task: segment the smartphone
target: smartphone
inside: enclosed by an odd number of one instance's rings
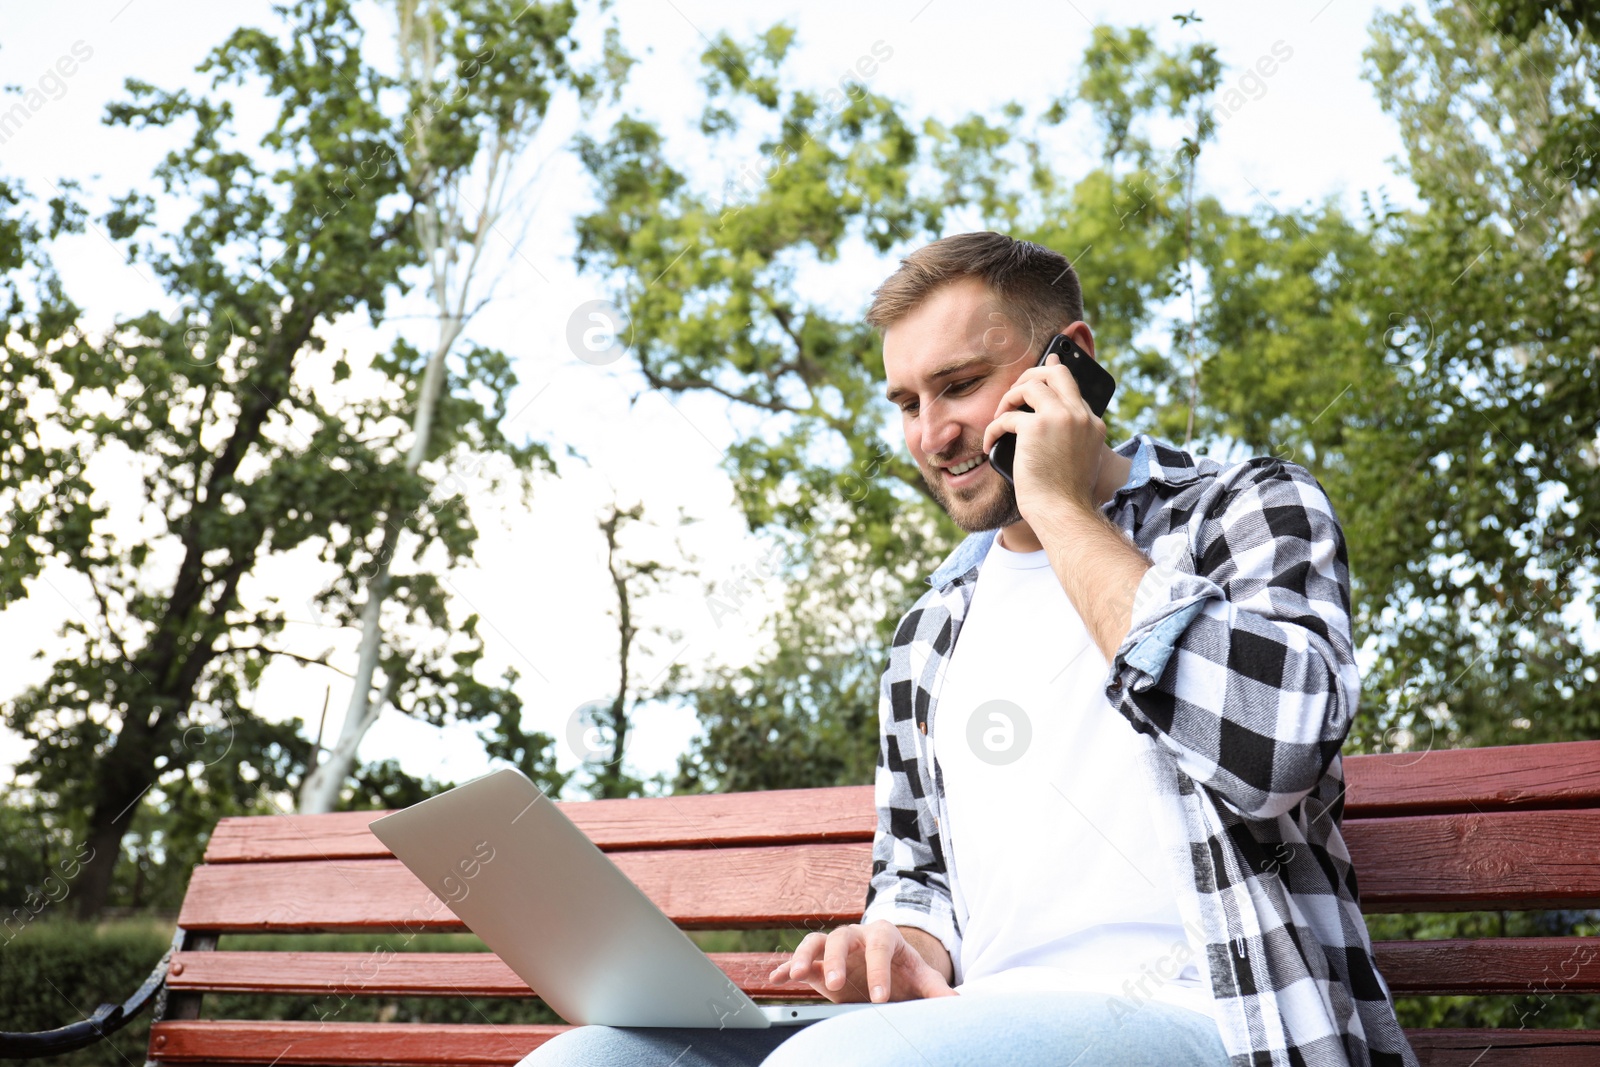
[[[1112,375],[1099,364],[1066,334],[1057,334],[1042,353],[1035,366],[1043,366],[1051,353],[1057,354],[1063,364],[1070,370],[1081,393],[1096,417],[1102,417],[1114,392],[1116,383]],[[1009,482],[1014,482],[1013,469],[1017,435],[1007,432],[997,439],[990,452],[991,465]],[[1032,412],[1032,408],[1024,403],[1018,410]]]

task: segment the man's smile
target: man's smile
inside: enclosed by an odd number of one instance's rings
[[[937,465],[947,483],[953,487],[961,487],[977,481],[989,465],[988,459],[982,452],[950,464],[941,464]]]

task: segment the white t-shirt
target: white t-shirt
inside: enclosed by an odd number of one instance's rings
[[[1151,779],[1152,739],[1135,731],[1102,693],[1110,667],[1051,569],[1045,551],[1022,553],[1005,549],[997,536],[981,569],[934,710],[934,751],[941,770],[950,826],[942,828],[962,939],[957,971],[964,995],[1005,990],[1072,990],[1116,995],[1130,1008],[1153,998],[1211,1015],[1212,999],[1205,977],[1201,937],[1186,934],[1175,899],[1187,871],[1179,871],[1167,843],[1183,838],[1176,798],[1159,794]]]

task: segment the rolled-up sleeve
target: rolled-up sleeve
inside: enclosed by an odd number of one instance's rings
[[[895,925],[918,928],[939,939],[954,960],[959,960],[960,938],[931,796],[926,796],[909,705],[909,682],[902,688],[903,716],[898,716],[887,675],[880,687],[879,718],[880,740],[875,779],[876,832],[874,837],[872,871],[862,923],[883,919]]]
[[[1288,811],[1317,785],[1349,731],[1361,684],[1351,637],[1348,565],[1343,535],[1326,495],[1309,472],[1294,464],[1266,457],[1243,465],[1217,482],[1194,510],[1187,537],[1166,538],[1167,550],[1144,575],[1135,593],[1130,629],[1113,659],[1106,697],[1142,732],[1151,733],[1174,753],[1183,771],[1247,818],[1271,818]]]

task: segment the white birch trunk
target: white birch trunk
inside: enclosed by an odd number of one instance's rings
[[[438,335],[419,390],[406,466],[414,474],[427,454],[434,414],[446,377],[445,360],[471,315],[467,307],[475,272],[488,235],[502,213],[515,149],[504,135],[495,139],[487,154],[483,203],[470,233],[463,228],[459,192],[437,180],[428,156],[428,118],[415,110],[410,117],[414,157],[410,163],[420,189],[418,233],[430,268],[429,290],[438,314]],[[402,531],[391,518],[385,529],[374,572],[367,581],[358,659],[350,699],[338,739],[308,773],[300,788],[299,811],[310,815],[332,811],[356,763],[360,742],[378,719],[393,693],[393,678],[387,678],[373,691],[382,647],[382,607],[388,591],[391,563],[399,547]],[[438,53],[427,3],[399,0],[401,66],[415,86],[434,75]],[[457,277],[452,270],[466,252],[466,264]]]

